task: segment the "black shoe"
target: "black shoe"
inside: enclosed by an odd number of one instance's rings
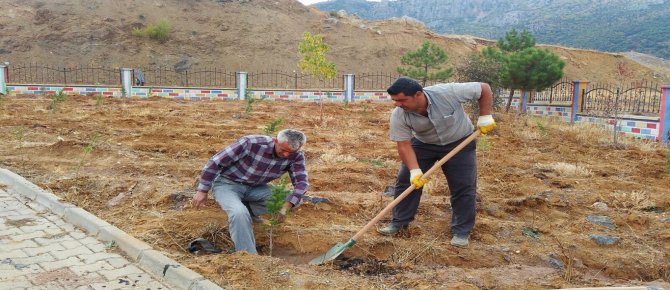
[[[387,236],[392,236],[400,232],[401,231],[405,231],[409,230],[407,225],[403,225],[389,224],[389,225],[383,228],[376,230],[381,234]]]
[[[262,217],[258,216],[256,216],[252,215],[251,218],[253,223],[261,224],[266,222],[265,221]]]
[[[213,254],[220,253],[223,251],[222,250],[213,245],[211,242],[203,238],[199,238],[192,241],[188,244],[187,249],[190,253],[195,253],[193,254],[201,253],[204,251],[206,253]]]

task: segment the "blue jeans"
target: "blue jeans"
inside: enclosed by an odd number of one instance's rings
[[[234,182],[219,176],[215,180],[212,187],[212,191],[215,199],[228,216],[229,231],[236,251],[246,251],[252,254],[257,254],[254,235],[253,231],[251,215],[258,216],[267,213],[266,202],[271,196],[271,189],[266,185],[250,186]]]
[[[476,189],[477,185],[476,152],[476,141],[472,141],[450,159],[441,168],[446,178],[451,195],[450,199],[452,210],[451,228],[454,235],[465,236],[469,235],[475,223]],[[428,171],[434,163],[438,161],[462,142],[465,138],[446,145],[436,145],[423,143],[414,138],[411,143],[415,152],[419,166],[424,173]],[[419,205],[422,193],[422,188],[413,191],[408,195],[397,205],[393,209],[393,218],[392,223],[399,226],[406,225],[413,221]],[[395,198],[410,186],[410,173],[406,165],[402,164],[397,177],[395,192]]]

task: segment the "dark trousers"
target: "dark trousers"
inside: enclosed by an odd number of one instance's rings
[[[476,141],[473,141],[440,167],[447,178],[447,182],[451,195],[452,218],[451,223],[452,234],[459,235],[469,235],[475,223],[476,183]],[[450,144],[444,145],[437,145],[422,143],[416,139],[412,139],[412,146],[415,152],[421,170],[425,173],[438,161],[460,144],[464,138]],[[419,205],[423,189],[417,189],[412,192],[393,208],[393,218],[392,223],[398,225],[406,225],[413,221]],[[395,189],[395,197],[399,195],[410,186],[410,173],[406,165],[402,164],[398,174]]]

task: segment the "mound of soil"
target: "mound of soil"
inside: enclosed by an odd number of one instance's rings
[[[478,141],[479,194],[477,221],[468,249],[449,246],[449,193],[443,176],[433,177],[427,185],[418,214],[407,235],[385,238],[372,230],[332,263],[313,267],[306,263],[335,245],[350,238],[392,199],[381,194],[387,185],[393,184],[399,163],[394,143],[387,139],[388,120],[392,105],[388,103],[329,104],[270,101],[255,103],[251,113],[244,113],[245,103],[236,101],[191,102],[162,99],[138,100],[105,99],[101,106],[91,97],[71,97],[54,112],[47,110],[49,98],[5,98],[0,113],[0,166],[14,171],[62,198],[85,209],[142,240],[222,286],[234,288],[383,288],[516,289],[619,285],[658,285],[670,288],[670,172],[667,148],[620,137],[622,144],[612,147],[611,134],[589,126],[573,125],[514,114],[496,114],[500,128]],[[272,230],[256,225],[255,230],[260,255],[241,254],[194,255],[184,249],[190,240],[203,236],[225,250],[231,247],[225,214],[211,198],[205,209],[197,210],[188,207],[201,169],[211,155],[244,134],[262,134],[268,125],[282,117],[280,128],[299,128],[309,136],[305,149],[311,186],[308,195],[329,200],[325,202],[304,202],[282,225]],[[614,244],[604,245],[602,237],[618,238]]]

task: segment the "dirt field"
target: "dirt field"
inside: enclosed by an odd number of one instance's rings
[[[322,266],[310,266],[306,263],[339,242],[345,242],[392,200],[381,195],[385,186],[393,183],[399,163],[394,144],[387,139],[388,115],[393,105],[380,103],[330,104],[287,102],[259,102],[246,114],[244,102],[192,102],[161,99],[141,100],[106,99],[100,105],[91,97],[71,97],[54,112],[48,110],[48,98],[5,98],[0,113],[0,166],[13,170],[65,200],[74,203],[144,241],[224,287],[240,289],[280,288],[395,289],[543,289],[575,286],[656,285],[670,289],[670,165],[668,150],[653,143],[639,143],[625,138],[620,146],[613,146],[610,134],[589,126],[574,126],[526,116],[497,114],[499,129],[478,142],[479,196],[477,220],[469,249],[450,247],[449,200],[444,177],[432,178],[427,186],[417,218],[408,236],[388,238],[371,231],[336,261]],[[195,256],[183,249],[190,240],[202,236],[227,249],[230,245],[225,214],[210,197],[207,209],[195,211],[188,206],[201,169],[210,156],[244,134],[262,134],[264,127],[280,117],[285,119],[280,129],[292,127],[304,130],[308,136],[306,151],[311,186],[308,195],[330,199],[329,203],[303,203],[274,234],[272,249],[267,228],[255,227],[260,257],[242,253]],[[601,235],[621,238],[613,245],[599,245],[590,235]],[[601,215],[610,218],[612,224],[591,222]]]

